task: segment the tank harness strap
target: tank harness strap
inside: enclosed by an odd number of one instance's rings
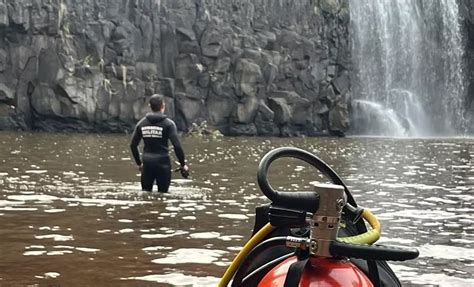
[[[302,275],[305,269],[305,268],[309,261],[310,256],[305,256],[304,258],[300,259],[292,264],[290,266],[288,270],[286,278],[285,277],[284,287],[298,287]]]
[[[369,278],[372,283],[373,283],[374,287],[379,287],[381,286],[379,274],[378,266],[376,261],[371,260],[367,260],[368,272]]]

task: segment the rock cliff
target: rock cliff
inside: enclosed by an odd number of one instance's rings
[[[463,16],[464,32],[464,39],[466,47],[465,54],[466,61],[465,62],[465,70],[467,82],[466,84],[467,90],[467,96],[466,100],[467,112],[465,116],[467,122],[474,123],[474,2],[469,0],[459,0],[461,15]],[[474,134],[474,126],[466,126],[467,133]]]
[[[227,135],[275,135],[279,136],[341,134],[348,128],[348,113],[347,104],[350,97],[350,44],[348,32],[349,17],[347,0],[82,0],[0,0],[0,129],[42,130],[47,131],[100,131],[123,132],[132,128],[136,121],[148,111],[147,98],[156,92],[166,95],[167,112],[176,122],[180,130],[186,131],[195,123],[206,121]]]

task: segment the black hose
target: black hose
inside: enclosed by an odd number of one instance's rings
[[[346,257],[363,259],[368,260],[377,260],[402,261],[414,259],[419,256],[419,251],[415,248],[401,247],[378,245],[361,245],[345,243],[344,242],[332,241],[330,247],[330,252],[332,256],[337,257]]]
[[[314,212],[314,204],[316,200],[319,204],[319,199],[315,192],[293,192],[289,193],[276,191],[270,184],[268,180],[268,170],[273,161],[279,158],[287,157],[296,158],[306,162],[318,170],[327,177],[335,184],[343,186],[347,197],[348,202],[354,210],[357,206],[357,205],[349,190],[343,181],[332,168],[319,158],[311,153],[301,149],[292,147],[280,147],[268,152],[262,159],[259,165],[257,175],[258,184],[264,195],[277,205],[278,205],[290,208],[294,208],[294,205],[300,206],[300,208],[304,207],[307,212]],[[318,206],[316,203],[316,210]],[[291,206],[288,206],[288,202]]]
[[[266,240],[262,242],[253,248],[246,256],[243,260],[236,272],[231,287],[237,287],[242,286],[242,281],[248,269],[253,262],[260,254],[273,247],[278,246],[286,245],[287,237],[285,236],[278,237],[274,237]]]

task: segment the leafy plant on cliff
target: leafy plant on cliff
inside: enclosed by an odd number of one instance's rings
[[[122,78],[123,84],[126,89],[127,86],[127,67],[123,65],[120,65],[122,73]]]
[[[205,137],[218,138],[223,136],[221,132],[217,129],[211,128],[208,126],[207,121],[204,121],[200,123],[193,123],[190,130],[189,130],[187,134],[188,136],[197,137]]]
[[[90,67],[93,61],[93,57],[90,55],[88,55],[81,61],[83,66],[88,67]]]
[[[109,79],[104,78],[101,82],[101,83],[105,90],[109,95],[110,96],[111,96],[118,93],[114,90],[113,89],[111,82]]]

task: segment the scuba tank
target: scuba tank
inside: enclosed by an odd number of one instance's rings
[[[363,287],[402,286],[385,260],[403,261],[416,258],[419,254],[418,249],[377,245],[373,244],[380,238],[381,226],[378,220],[369,210],[358,207],[349,190],[342,180],[327,164],[309,152],[294,147],[284,147],[272,150],[263,157],[258,167],[257,180],[262,193],[272,202],[268,205],[256,209],[256,219],[253,236],[244,246],[224,274],[218,286],[224,287],[233,279],[232,286],[259,287],[275,287],[358,286]],[[267,175],[269,167],[274,160],[284,157],[291,157],[306,161],[331,180],[331,184],[313,184],[314,190],[293,192],[276,191],[269,183]],[[370,225],[371,229],[367,230],[364,220]]]

